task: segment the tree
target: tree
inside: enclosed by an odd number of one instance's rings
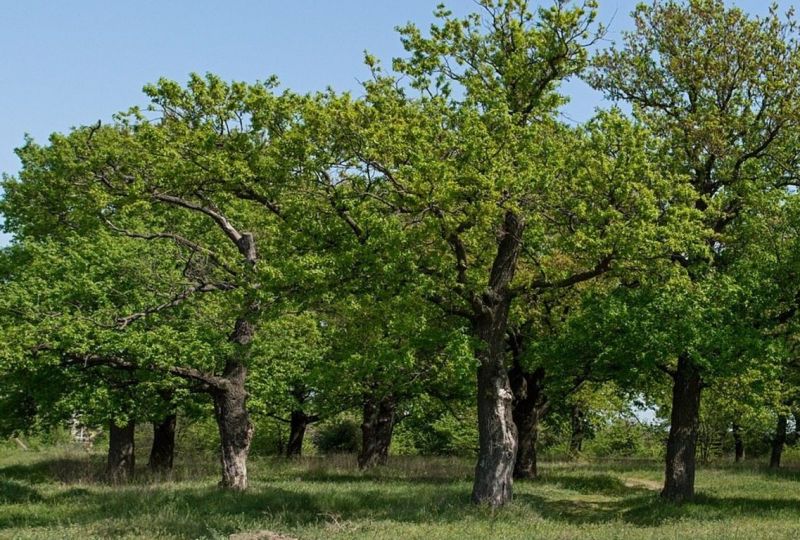
[[[30,141],[18,152],[24,165],[19,177],[5,180],[3,208],[7,228],[19,238],[45,237],[66,229],[88,237],[103,229],[123,240],[170,246],[172,257],[182,263],[177,281],[151,280],[143,290],[157,291],[131,311],[112,314],[115,330],[124,331],[209,296],[219,297],[219,319],[232,321],[225,342],[215,349],[215,361],[200,368],[172,361],[157,368],[188,381],[212,397],[222,444],[223,486],[241,490],[247,486],[246,461],[253,430],[247,409],[246,381],[253,339],[260,319],[303,297],[296,293],[327,272],[344,274],[325,262],[325,247],[338,246],[340,239],[359,245],[348,223],[349,215],[334,202],[335,190],[314,165],[313,139],[307,134],[325,96],[302,98],[289,93],[274,95],[274,81],[256,85],[228,84],[211,75],[205,78],[193,76],[186,88],[165,80],[145,88],[157,117],[151,120],[136,108],[118,116],[114,125],[81,127],[66,135],[53,135],[46,147]],[[80,351],[94,362],[125,368],[146,367],[137,358]],[[304,123],[299,120],[304,112],[310,119]],[[114,241],[101,246],[112,250]]]
[[[437,13],[441,21],[426,38],[414,25],[400,30],[410,58],[394,60],[394,69],[411,83],[411,91],[403,87],[397,76],[384,74],[376,60],[368,58],[376,77],[365,86],[366,98],[355,117],[341,120],[354,124],[349,142],[354,161],[345,175],[417,249],[411,253],[414,271],[428,288],[427,298],[446,313],[461,317],[474,342],[477,374],[479,453],[472,498],[476,502],[498,507],[510,499],[517,443],[506,349],[509,315],[515,300],[543,289],[567,287],[624,266],[619,262],[668,250],[671,243],[685,249],[685,239],[667,230],[684,211],[681,178],[667,178],[649,166],[640,150],[633,159],[613,151],[616,143],[642,148],[649,138],[615,114],[606,115],[584,130],[573,130],[556,122],[553,117],[562,99],[555,91],[559,81],[582,68],[593,15],[590,5],[571,8],[561,1],[534,14],[525,1],[493,2],[481,2],[482,12],[459,21],[443,8]]]
[[[686,267],[691,283],[685,289],[712,287],[727,263],[736,257],[737,223],[741,215],[765,193],[795,183],[797,151],[788,151],[784,143],[798,123],[798,48],[793,21],[782,21],[774,9],[766,18],[750,18],[738,8],[727,9],[721,0],[694,0],[684,3],[668,0],[638,6],[633,14],[637,29],[624,35],[622,48],[612,48],[597,55],[591,82],[612,98],[631,102],[636,117],[665,142],[672,170],[689,177],[696,193],[695,207],[702,213],[707,230],[708,256],[688,257],[677,251],[673,259]],[[709,369],[718,362],[713,355],[701,357],[686,344],[669,371],[673,381],[673,402],[670,435],[667,448],[665,485],[661,495],[677,502],[694,496],[694,460],[701,389],[705,386]],[[704,309],[700,304],[691,309]]]

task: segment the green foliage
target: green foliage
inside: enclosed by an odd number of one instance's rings
[[[323,454],[348,453],[353,453],[357,451],[360,445],[361,438],[360,427],[357,422],[350,418],[342,417],[320,424],[316,429],[314,435],[314,443],[318,451]]]

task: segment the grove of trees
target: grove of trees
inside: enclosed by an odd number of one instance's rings
[[[40,143],[30,139],[17,151],[23,168],[3,180],[0,210],[13,241],[0,252],[0,431],[9,436],[62,424],[70,419],[109,427],[108,474],[121,481],[134,474],[135,424],[154,424],[150,468],[163,472],[172,468],[176,421],[212,415],[218,429],[222,488],[247,490],[247,464],[257,415],[287,425],[286,456],[301,455],[308,427],[348,412],[362,418],[358,463],[363,469],[385,464],[401,421],[420,429],[448,411],[476,423],[473,502],[497,507],[511,501],[514,480],[534,478],[543,422],[557,421],[571,429],[570,454],[578,454],[600,407],[631,411],[637,403],[654,404],[669,421],[664,437],[664,498],[678,502],[694,497],[695,462],[702,457],[707,426],[736,440],[736,460],[744,458],[743,432],[774,422],[770,465],[777,467],[800,406],[797,310],[800,302],[800,130],[800,48],[795,20],[775,9],[757,18],[717,0],[656,0],[635,7],[633,29],[608,48],[592,1],[556,0],[542,8],[527,0],[478,0],[473,14],[460,18],[441,5],[429,30],[409,24],[398,29],[406,54],[386,64],[367,54],[371,76],[357,93],[295,93],[275,81],[227,83],[215,75],[193,75],[185,85],[164,79],[143,89],[151,105],[119,112],[111,123],[89,123]],[[567,99],[561,83],[579,77],[606,96],[608,105],[585,123],[567,122],[558,112]]]

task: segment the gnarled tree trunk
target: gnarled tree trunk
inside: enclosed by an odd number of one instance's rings
[[[133,477],[135,465],[135,443],[134,439],[135,427],[135,422],[131,420],[127,424],[120,426],[113,421],[110,422],[108,455],[107,466],[107,474],[110,480],[117,482],[123,482]]]
[[[542,388],[545,372],[543,368],[538,368],[531,373],[524,371],[516,361],[509,375],[514,398],[513,403],[513,419],[518,433],[516,458],[513,473],[515,479],[529,479],[534,478],[538,475],[536,446],[538,438],[540,421],[546,412],[547,404]]]
[[[254,430],[246,407],[247,393],[244,386],[247,370],[243,363],[229,360],[224,371],[225,386],[215,390],[213,394],[215,413],[221,440],[221,451],[222,479],[220,485],[225,488],[240,491],[247,489],[247,459]]]
[[[359,468],[366,469],[378,465],[385,465],[388,461],[388,454],[391,443],[395,421],[396,403],[394,397],[390,395],[377,400],[373,396],[368,396],[364,399],[362,430],[362,443],[358,458]]]
[[[734,422],[732,428],[732,433],[734,440],[734,448],[735,454],[734,458],[736,463],[741,462],[744,458],[745,452],[744,445],[741,433],[741,427],[738,423]]]
[[[498,507],[511,500],[513,491],[513,473],[517,449],[517,430],[513,421],[512,392],[506,362],[505,339],[508,326],[508,315],[513,296],[509,288],[516,269],[518,256],[522,245],[523,223],[513,212],[508,211],[505,216],[497,251],[490,274],[487,291],[479,298],[472,301],[476,312],[472,322],[474,334],[480,340],[482,347],[478,350],[477,395],[479,439],[479,450],[472,495],[473,502]],[[459,270],[464,262],[459,256]]]
[[[291,412],[290,421],[290,432],[286,450],[286,458],[299,457],[302,455],[302,448],[305,434],[311,418],[303,411],[298,409]]]
[[[786,442],[787,416],[781,413],[778,417],[775,434],[772,441],[769,467],[772,469],[776,469],[780,468],[782,453]]]
[[[153,440],[148,465],[153,472],[164,472],[169,471],[173,468],[175,444],[176,414],[173,413],[168,415],[160,422],[153,422]]]
[[[696,466],[696,449],[699,421],[699,414],[702,383],[699,367],[683,354],[678,360],[678,365],[673,375],[673,388],[671,422],[666,455],[665,485],[661,493],[661,497],[677,502],[693,498]]]

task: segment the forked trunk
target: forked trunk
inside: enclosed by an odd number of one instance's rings
[[[735,461],[736,463],[741,462],[744,458],[745,452],[744,445],[741,433],[741,427],[738,423],[734,422],[732,428],[732,434],[734,439]]]
[[[513,474],[515,479],[529,479],[537,477],[538,473],[537,462],[537,444],[540,422],[546,411],[547,406],[542,387],[545,372],[541,367],[530,373],[524,371],[516,362],[509,374],[513,396],[513,418],[517,431],[517,450]]]
[[[302,448],[305,434],[309,423],[309,417],[303,410],[293,410],[290,419],[290,432],[286,450],[286,458],[299,457],[302,455]]]
[[[582,444],[585,437],[586,425],[586,421],[585,414],[579,404],[573,404],[571,411],[571,434],[569,448],[570,456],[578,456],[582,450]]]
[[[134,440],[135,422],[131,420],[126,424],[119,426],[113,421],[110,422],[108,455],[107,466],[107,474],[110,480],[114,482],[123,482],[131,478],[134,474],[135,460],[135,444]]]
[[[770,461],[769,467],[772,469],[776,469],[780,468],[782,454],[784,446],[786,442],[787,418],[786,414],[780,414],[778,417],[775,434],[772,441]]]
[[[677,367],[673,375],[673,390],[671,420],[666,456],[665,484],[661,494],[663,498],[677,502],[688,500],[694,496],[694,488],[696,464],[696,449],[699,421],[699,415],[702,381],[699,369],[687,356],[680,356]]]
[[[154,472],[165,472],[170,471],[173,467],[175,443],[176,414],[168,414],[161,422],[153,422],[153,441],[148,464],[149,468]]]
[[[246,373],[246,368],[243,364],[230,361],[226,366],[225,373],[228,384],[214,393],[215,416],[219,429],[221,441],[221,451],[222,479],[220,485],[225,488],[239,491],[247,489],[247,459],[253,434],[253,429],[246,406],[247,394],[244,385]]]
[[[362,429],[362,443],[358,458],[359,468],[366,469],[378,465],[386,465],[388,461],[388,454],[391,443],[395,421],[396,402],[393,396],[387,396],[377,401],[369,395],[364,401]]]

